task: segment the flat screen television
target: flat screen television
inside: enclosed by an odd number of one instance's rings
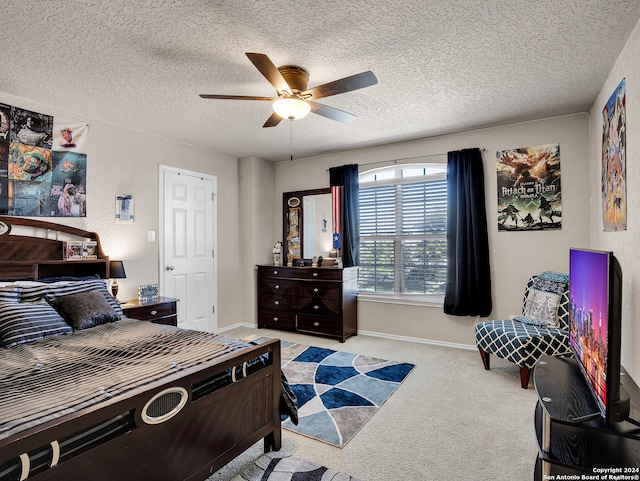
[[[623,421],[628,415],[628,397],[621,401],[620,375],[622,276],[621,267],[612,252],[590,250],[570,249],[570,344],[579,366],[606,423]]]

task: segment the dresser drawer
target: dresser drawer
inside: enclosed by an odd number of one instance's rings
[[[135,299],[128,301],[122,306],[123,312],[128,318],[140,320],[145,320],[160,324],[177,325],[177,299],[165,297],[159,297],[158,299],[149,301],[142,301]]]
[[[291,311],[296,308],[290,304],[285,297],[276,295],[271,296],[260,296],[258,306],[261,309],[265,309],[281,311]]]
[[[297,294],[299,296],[339,299],[342,288],[342,284],[338,282],[305,281],[298,283],[299,288]]]
[[[287,297],[293,297],[297,296],[297,285],[295,281],[289,279],[269,278],[259,278],[258,285],[260,295],[264,297],[278,296]]]
[[[340,322],[338,317],[326,316],[317,316],[306,314],[298,314],[297,329],[301,331],[306,331],[316,333],[334,335],[341,335]]]
[[[283,311],[260,309],[258,315],[258,327],[263,328],[270,328],[290,330],[295,330],[296,326],[295,318],[296,318],[295,314],[291,312]]]
[[[342,270],[338,269],[326,268],[299,268],[296,272],[296,277],[300,279],[306,279],[329,280],[335,280],[340,281],[342,278]]]
[[[128,309],[126,313],[128,317],[140,320],[151,320],[173,315],[176,314],[176,303],[162,303],[160,304],[156,304],[149,306],[141,306]]]
[[[295,278],[296,276],[296,268],[280,266],[258,266],[258,276],[260,277]]]
[[[300,302],[299,312],[315,315],[338,315],[341,311],[341,306],[338,298],[330,299],[332,298],[311,298],[309,299],[305,299],[305,302]]]

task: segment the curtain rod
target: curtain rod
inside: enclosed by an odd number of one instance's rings
[[[442,156],[446,156],[448,153],[438,153],[436,154],[430,154],[418,156],[402,158],[398,159],[393,159],[366,163],[358,164],[360,166],[369,165],[373,165],[381,163],[392,162],[396,163],[400,161],[412,160],[417,159],[431,157]],[[487,149],[481,148],[480,151],[483,152]]]
[[[448,153],[439,153],[435,154],[430,154],[418,156],[402,158],[398,159],[393,159],[363,163],[359,163],[358,166],[363,166],[372,165],[391,162],[396,163],[400,161],[412,160],[417,159],[431,157],[442,156],[446,156]],[[483,152],[487,149],[481,147],[480,151]],[[327,168],[326,171],[330,171]]]

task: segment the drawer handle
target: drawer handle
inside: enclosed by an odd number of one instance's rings
[[[313,323],[314,327],[319,327],[320,323],[317,321]]]
[[[279,285],[275,285],[275,289],[279,289],[281,287]]]
[[[278,317],[274,317],[273,320],[275,322],[277,322],[279,320]]]
[[[318,275],[318,273],[317,272],[313,272],[312,276],[315,277],[319,276]]]
[[[158,311],[156,310],[152,310],[151,313],[152,317],[153,316],[157,315]]]
[[[280,304],[279,301],[275,301],[274,303],[275,305],[279,305]]]
[[[315,305],[312,307],[316,310],[317,310],[321,307],[319,305]]]
[[[314,294],[315,293],[319,292],[319,290],[317,287],[313,289]]]
[[[275,275],[279,274],[278,273],[278,270],[274,270],[273,273]]]

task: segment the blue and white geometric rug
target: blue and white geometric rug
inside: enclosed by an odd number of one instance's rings
[[[344,447],[400,385],[415,366],[408,363],[401,363],[365,356],[305,345],[282,342],[282,368],[297,399],[299,423],[296,427],[289,418],[281,425],[287,429],[339,447]]]

